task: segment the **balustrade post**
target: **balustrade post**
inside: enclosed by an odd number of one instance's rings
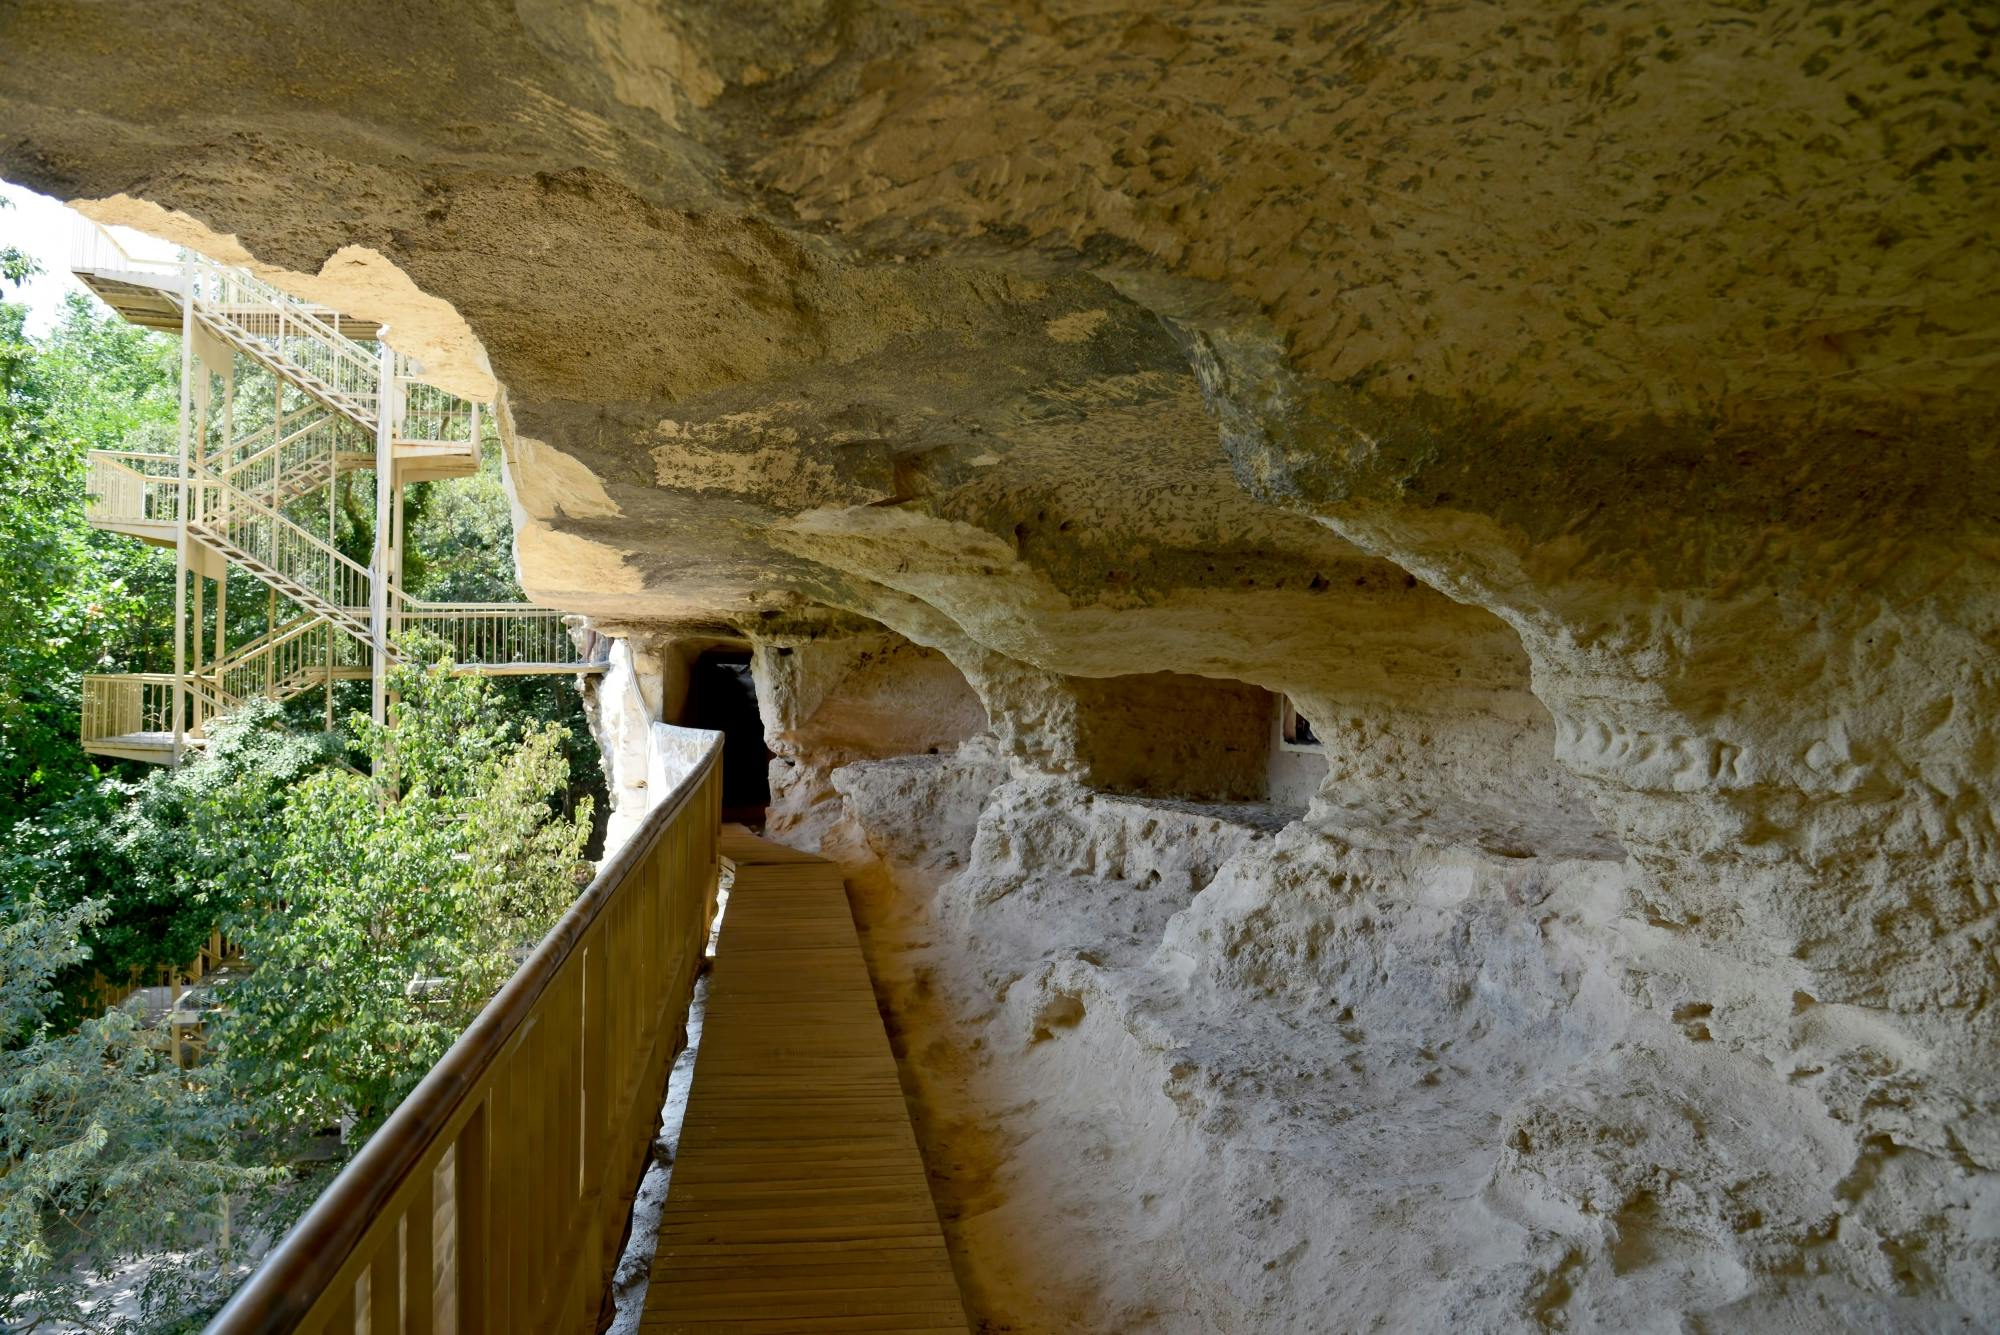
[[[433,1335],[438,1291],[435,1270],[435,1248],[436,1208],[434,1171],[424,1171],[416,1189],[403,1224],[404,1330],[413,1335]]]
[[[456,1285],[456,1330],[471,1335],[491,1329],[488,1296],[489,1276],[490,1157],[492,1094],[488,1095],[467,1121],[456,1142],[454,1152],[453,1219],[453,1251]]]
[[[393,1335],[401,1330],[402,1287],[400,1269],[402,1246],[382,1246],[371,1260],[368,1271],[370,1335]]]
[[[357,1281],[347,1286],[331,1317],[324,1328],[330,1332],[337,1332],[341,1335],[349,1335],[357,1330],[356,1311],[357,1306],[355,1290],[361,1281]]]
[[[227,565],[225,561],[217,578],[216,625],[212,662],[218,673],[226,658],[227,637],[226,633],[227,603]]]
[[[606,1151],[618,1129],[617,1113],[612,1104],[613,1085],[608,1078],[608,1033],[605,1012],[610,997],[606,927],[599,924],[588,939],[585,955],[580,1044],[584,1068],[582,1105],[583,1181],[585,1192],[597,1192],[597,1207],[589,1212],[597,1236],[585,1240],[586,1251],[600,1275],[609,1275],[609,1264],[616,1260],[605,1253],[602,1242],[604,1209],[617,1195],[606,1178]]]

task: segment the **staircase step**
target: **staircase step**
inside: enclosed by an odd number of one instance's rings
[[[222,313],[197,307],[196,316],[209,331],[265,367],[372,432],[378,428],[375,411],[360,400],[337,389],[258,337],[244,330]]]

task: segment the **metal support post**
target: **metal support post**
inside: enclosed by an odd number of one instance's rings
[[[186,626],[187,580],[190,562],[188,525],[192,515],[192,489],[190,485],[189,457],[192,416],[194,304],[195,296],[192,257],[183,260],[181,365],[178,426],[178,520],[176,530],[175,631],[174,685],[172,695],[173,731],[172,764],[180,764],[186,745],[185,720],[188,703]]]
[[[394,435],[395,355],[387,344],[379,345],[377,416],[374,556],[371,573],[370,639],[373,656],[372,687],[372,714],[378,725],[387,721],[388,614],[391,584],[391,523],[396,490],[394,483]]]

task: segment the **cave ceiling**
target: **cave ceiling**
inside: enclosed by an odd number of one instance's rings
[[[11,4],[0,15],[0,167],[10,179],[255,263],[425,339],[425,354],[504,398],[526,586],[543,601],[612,618],[746,617],[803,599],[863,606],[880,587],[920,596],[948,573],[1012,581],[1021,599],[1077,611],[1144,611],[1205,595],[1388,590],[1408,567],[1463,600],[1521,576],[1709,589],[1748,559],[1785,564],[1888,513],[1941,541],[1995,541],[1996,296],[1993,29],[1975,5],[1906,13],[1712,4],[1211,6],[525,3],[283,8],[225,3]]]

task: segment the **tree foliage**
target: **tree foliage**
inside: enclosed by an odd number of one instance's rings
[[[576,894],[591,820],[587,803],[574,819],[557,816],[547,799],[567,783],[562,728],[516,720],[486,679],[452,674],[449,660],[412,642],[391,681],[400,697],[388,726],[351,718],[358,767],[335,762],[324,740],[284,732],[275,706],[257,705],[217,729],[208,754],[143,786],[115,838],[139,840],[201,898],[199,921],[224,921],[254,967],[228,987],[212,1040],[220,1058],[185,1074],[161,1058],[159,1038],[121,1008],[64,1030],[51,1023],[62,996],[55,981],[89,952],[83,940],[106,913],[96,900],[58,909],[31,895],[13,904],[0,930],[0,1023],[15,1041],[0,1059],[0,1311],[12,1323],[51,1319],[110,1328],[85,1310],[85,1280],[135,1257],[181,1253],[180,1265],[154,1265],[146,1310],[167,1318],[219,1302],[230,1279],[216,1224],[226,1200],[255,1195],[281,1175],[288,1143],[338,1123],[364,1139],[439,1058]]]
[[[214,1082],[212,1072],[181,1072],[163,1053],[157,1035],[122,1008],[88,1019],[71,1031],[57,1030],[48,1020],[59,993],[54,980],[81,955],[80,930],[105,910],[93,901],[54,912],[38,898],[8,906],[0,926],[0,1025],[23,1040],[0,1054],[0,1319],[16,1330],[51,1322],[93,1324],[84,1304],[88,1278],[135,1256],[200,1249],[209,1254],[200,1269],[218,1273],[233,1259],[213,1226],[231,1195],[257,1189],[272,1179],[273,1171],[238,1160],[243,1112]]]
[[[501,472],[498,441],[489,418],[480,471],[469,478],[413,485],[407,522],[409,549],[425,553],[422,564],[408,570],[409,590],[417,597],[440,602],[522,601],[524,594],[516,578],[512,539],[512,513]],[[573,817],[587,804],[596,815],[592,846],[600,843],[610,802],[600,755],[584,714],[582,696],[565,677],[525,676],[497,679],[492,687],[503,708],[521,718],[557,724],[564,730],[563,754],[568,763],[570,782],[556,800],[562,814]]]
[[[391,682],[401,698],[385,728],[358,714],[351,723],[369,771],[324,769],[293,790],[283,810],[267,902],[244,909],[235,928],[256,970],[233,990],[221,1042],[238,1084],[269,1126],[315,1128],[348,1119],[364,1134],[372,1130],[441,1055],[573,897],[590,824],[588,806],[573,820],[554,815],[547,800],[568,781],[561,728],[543,722],[524,726],[508,716],[485,678],[453,675],[442,657],[396,669]]]
[[[96,778],[96,768],[76,740],[81,678],[86,670],[148,670],[171,659],[170,637],[157,612],[162,598],[171,599],[172,562],[158,551],[90,528],[84,518],[88,450],[122,447],[172,431],[177,409],[176,366],[169,341],[93,312],[86,298],[72,296],[52,337],[34,344],[22,332],[26,308],[0,302],[0,563],[0,805],[27,812],[65,799]]]
[[[16,246],[0,246],[0,281],[10,285],[19,285],[39,271],[39,266],[34,259]],[[13,207],[10,201],[0,197],[0,209]]]
[[[179,768],[152,771],[139,784],[115,786],[127,798],[111,822],[110,837],[127,875],[119,922],[98,929],[92,946],[103,970],[114,978],[160,955],[177,962],[189,960],[217,925],[267,898],[271,869],[282,846],[282,819],[286,794],[312,774],[339,760],[339,738],[322,733],[290,731],[281,705],[255,698],[210,725],[207,746]]]

